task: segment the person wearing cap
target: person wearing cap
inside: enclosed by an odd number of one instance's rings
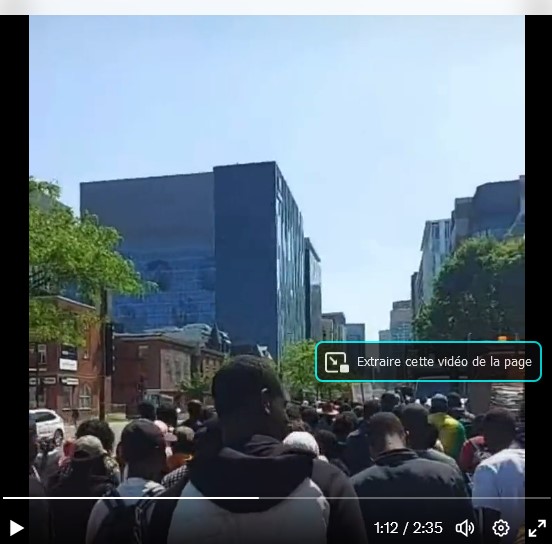
[[[367,424],[367,437],[371,456],[374,461],[373,465],[352,477],[352,482],[359,497],[378,499],[360,501],[368,537],[371,543],[397,542],[397,535],[377,530],[389,523],[396,523],[398,527],[424,527],[423,531],[409,533],[407,541],[425,543],[432,528],[449,542],[478,542],[477,532],[465,537],[447,529],[465,521],[474,522],[474,513],[460,472],[447,464],[419,457],[416,452],[407,447],[405,430],[398,417],[391,412],[381,412],[371,417]]]
[[[212,390],[224,447],[204,457],[199,453],[189,465],[188,480],[181,492],[180,498],[204,500],[158,501],[154,508],[158,513],[151,518],[170,521],[149,527],[153,542],[160,544],[176,544],[208,542],[214,544],[237,542],[248,544],[263,542],[307,542],[311,544],[336,544],[343,541],[352,544],[366,544],[366,536],[357,498],[347,477],[334,466],[315,457],[311,452],[293,451],[283,443],[288,427],[285,392],[271,361],[248,355],[237,356],[222,367],[213,378]],[[233,500],[237,497],[255,497],[259,500]],[[168,516],[162,514],[163,509],[173,509]],[[310,500],[292,500],[305,497]]]
[[[310,453],[315,457],[320,457],[320,449],[318,443],[311,433],[303,431],[294,431],[287,435],[283,442],[287,446],[294,450]]]
[[[112,491],[118,484],[105,460],[108,454],[99,438],[91,435],[85,435],[76,439],[73,443],[73,450],[68,464],[51,479],[48,488],[48,494],[53,497],[90,497],[90,500],[63,501],[59,500],[53,501],[51,506],[54,532],[59,542],[85,542],[86,528],[88,520],[96,502],[95,497],[100,497]]]
[[[165,443],[165,453],[168,460],[172,455],[172,444],[176,441],[176,437],[173,431],[164,421],[160,420],[156,420],[154,423],[160,430],[163,436]],[[163,476],[171,470],[165,467],[162,474]]]
[[[466,435],[464,427],[460,422],[448,414],[448,400],[446,396],[442,394],[437,394],[432,397],[430,411],[429,422],[437,428],[439,435],[439,439],[444,449],[444,453],[457,460],[458,460],[462,447],[466,440]]]
[[[334,404],[330,402],[324,402],[321,406],[317,411],[319,415],[319,420],[317,426],[317,430],[327,430],[331,431],[333,423],[335,418],[339,413]]]
[[[121,479],[121,471],[116,459],[112,456],[115,440],[115,436],[113,431],[107,422],[96,419],[88,419],[80,424],[76,431],[76,439],[87,436],[92,436],[98,438],[105,452],[103,456],[103,460],[106,466],[110,479],[118,485]],[[73,456],[74,448],[74,441],[69,441],[64,445],[65,455],[59,468],[60,473],[70,470],[71,460]]]
[[[150,497],[158,495],[165,489],[160,483],[162,471],[166,463],[166,444],[164,435],[155,423],[146,419],[137,419],[129,423],[123,430],[120,443],[123,460],[125,464],[125,478],[119,486],[113,491],[112,496],[123,498],[125,506],[133,507],[144,497]],[[86,534],[86,544],[93,544],[104,520],[110,512],[109,507],[103,500],[99,500],[94,506],[89,519]]]
[[[172,444],[172,455],[167,460],[168,473],[164,477],[161,484],[168,489],[177,483],[180,479],[184,477],[187,472],[187,465],[193,458],[195,447],[194,441],[195,435],[194,431],[190,427],[181,426],[176,428],[174,434],[176,439]]]

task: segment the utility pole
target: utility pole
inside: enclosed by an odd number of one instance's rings
[[[39,390],[40,384],[39,359],[38,342],[34,342],[34,353],[35,375],[35,399],[36,409],[40,408],[39,407],[40,389]]]
[[[112,375],[113,371],[113,326],[110,320],[111,309],[110,298],[110,294],[108,290],[104,289],[101,296],[100,314],[101,364],[99,376],[99,419],[104,422],[106,415],[106,381],[107,377]]]

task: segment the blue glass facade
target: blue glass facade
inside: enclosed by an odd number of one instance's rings
[[[141,298],[131,297],[115,297],[113,301],[113,316],[126,332],[141,332],[146,329],[174,326],[180,327],[190,323],[203,323],[212,324],[215,320],[215,266],[214,241],[213,176],[209,173],[89,183],[81,184],[81,210],[97,215],[101,223],[115,227],[122,236],[121,252],[133,261],[143,278],[155,282],[158,286],[157,292]]]
[[[320,260],[309,239],[305,238],[305,318],[306,334],[309,339],[319,341],[323,339],[322,328],[322,310],[321,277],[321,269]]]
[[[233,344],[265,344],[274,357],[280,357],[284,344],[305,338],[304,250],[302,219],[297,206],[276,163],[263,163],[218,167],[214,169],[216,219],[215,224],[216,282],[216,311],[219,327],[229,332]]]
[[[284,178],[275,164],[276,176],[276,193],[277,275],[276,284],[278,304],[277,308],[278,324],[278,349],[276,353],[280,356],[285,345],[305,339],[307,335],[305,319],[305,245],[302,217],[298,207]]]
[[[81,210],[96,214],[102,224],[115,227],[122,236],[121,252],[133,261],[141,276],[158,284],[158,292],[140,298],[116,297],[113,303],[114,319],[130,332],[172,326],[180,327],[192,323],[215,323],[229,334],[233,344],[265,345],[274,357],[279,357],[285,344],[305,338],[305,246],[301,214],[275,162],[217,167],[210,173],[99,182],[81,184]]]
[[[137,269],[145,279],[155,282],[158,286],[157,292],[140,299],[132,297],[116,297],[113,315],[115,321],[122,324],[127,332],[140,332],[144,330],[173,326],[180,327],[192,323],[202,323],[211,324],[215,322],[215,262],[213,253],[204,253],[183,247],[170,250],[153,251],[125,252],[126,256],[134,262]]]

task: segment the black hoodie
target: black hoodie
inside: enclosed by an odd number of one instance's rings
[[[211,544],[222,544],[238,542],[242,544],[290,544],[296,542],[303,544],[316,544],[344,542],[351,544],[366,544],[366,534],[357,497],[348,478],[337,468],[306,453],[297,452],[268,436],[255,435],[246,444],[223,448],[215,458],[195,459],[189,466],[189,479],[179,495],[189,500],[168,501],[164,500],[155,503],[148,532],[158,544],[182,544],[204,542]]]
[[[91,512],[97,501],[97,497],[101,497],[116,487],[117,482],[109,472],[102,457],[81,460],[73,459],[68,467],[64,467],[49,481],[48,492],[51,497],[90,497],[90,500],[81,499],[77,500],[51,500],[51,506],[53,526],[56,542],[63,543],[84,544],[85,540],[88,520]]]

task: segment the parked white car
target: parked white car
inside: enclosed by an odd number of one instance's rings
[[[65,427],[63,419],[58,414],[52,410],[46,409],[36,409],[32,410],[29,410],[29,414],[34,416],[36,422],[38,439],[40,440],[44,439],[53,440],[56,446],[60,446],[63,442],[65,435]]]

